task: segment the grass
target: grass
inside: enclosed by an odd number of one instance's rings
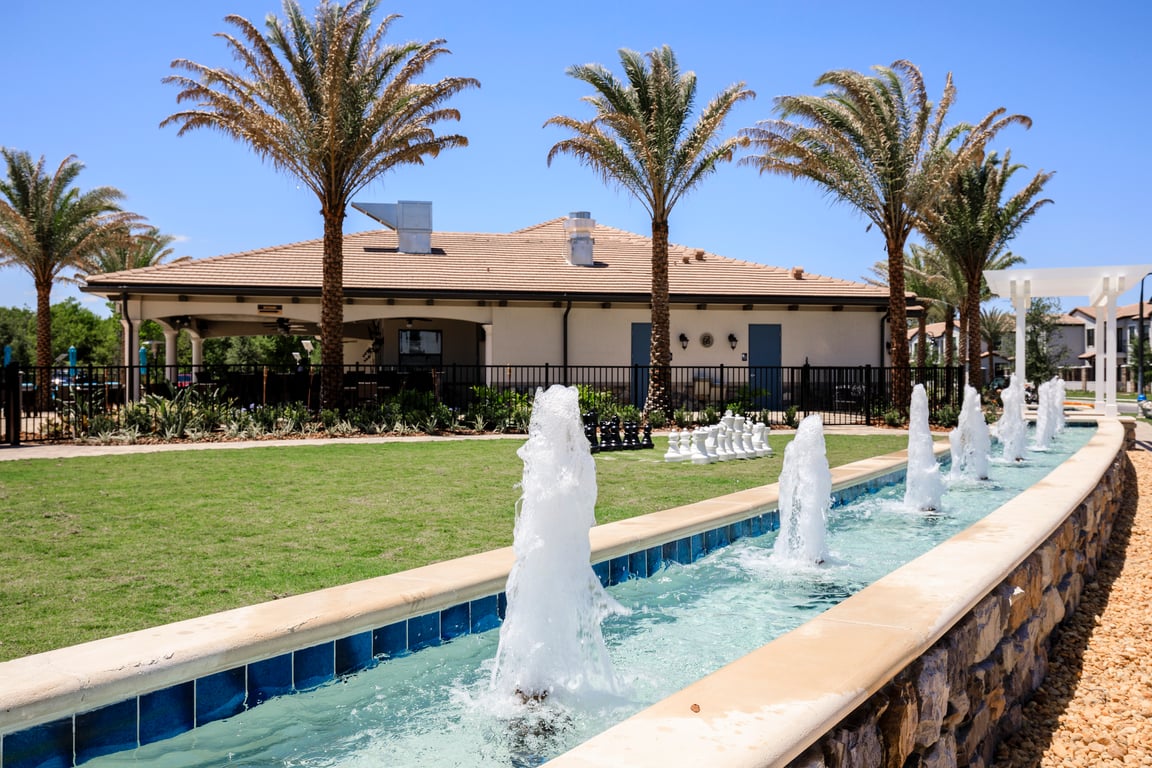
[[[0,607],[0,661],[103,637],[389,573],[510,544],[522,464],[516,453],[521,439],[421,443],[374,442],[212,451],[194,451],[0,463]],[[788,433],[771,436],[775,458],[697,466],[663,463],[663,450],[597,454],[599,524],[777,481]],[[826,437],[829,461],[833,466],[907,447],[905,433],[887,435]]]

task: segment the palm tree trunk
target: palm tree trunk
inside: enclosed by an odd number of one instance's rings
[[[944,330],[945,336],[945,365],[949,367],[955,366],[956,362],[956,347],[954,335],[955,321],[955,309],[952,305],[948,305],[945,310]]]
[[[910,365],[905,292],[904,246],[906,237],[898,234],[888,238],[889,310],[892,368],[892,407],[905,417],[908,413],[911,393],[909,363]]]
[[[650,365],[649,385],[644,409],[645,414],[658,409],[668,412],[671,383],[671,363],[668,253],[669,245],[669,230],[667,220],[654,217],[652,221],[651,312]]]
[[[922,308],[918,321],[917,366],[921,369],[925,368],[927,364],[927,356],[928,336],[926,328],[927,326],[927,312],[926,308]]]
[[[978,391],[982,389],[983,375],[981,356],[980,317],[980,280],[970,282],[969,286],[966,311],[968,315],[967,324],[967,344],[969,371],[969,384]]]
[[[36,378],[36,397],[37,407],[41,410],[47,409],[50,404],[51,365],[53,361],[52,350],[51,312],[50,297],[52,283],[50,278],[46,280],[36,279],[35,286],[37,303],[36,320],[37,337],[36,354],[37,373]]]
[[[324,222],[324,243],[321,302],[321,382],[320,403],[321,409],[338,409],[341,403],[343,376],[343,306],[344,302],[343,283],[342,224],[344,216],[344,207],[326,203],[322,211]]]

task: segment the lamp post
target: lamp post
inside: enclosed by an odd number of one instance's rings
[[[1139,311],[1139,324],[1138,328],[1139,350],[1137,357],[1138,402],[1143,402],[1146,398],[1144,393],[1143,370],[1144,366],[1143,361],[1145,350],[1146,338],[1144,316],[1144,281],[1152,272],[1144,275],[1141,279],[1140,288]]]

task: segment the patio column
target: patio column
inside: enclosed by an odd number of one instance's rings
[[[1105,363],[1107,369],[1106,374],[1105,406],[1104,413],[1108,416],[1118,416],[1117,397],[1117,350],[1116,327],[1116,293],[1109,292],[1106,301],[1107,328],[1108,336],[1106,345],[1107,355]]]
[[[492,365],[494,364],[493,353],[493,324],[489,323],[480,325],[484,333],[484,347],[485,385],[490,387],[492,384]]]
[[[1026,342],[1026,317],[1030,302],[1030,281],[1026,280],[1019,281],[1011,280],[1011,301],[1015,311],[1015,348],[1014,373],[1016,380],[1022,384],[1025,382],[1026,368],[1025,352]]]
[[[165,379],[171,382],[176,380],[177,350],[178,330],[165,327],[163,331],[165,339]]]
[[[1106,315],[1097,308],[1096,316],[1094,360],[1095,376],[1094,410],[1104,413],[1105,385],[1105,362],[1107,334],[1108,333]]]
[[[193,374],[198,373],[203,363],[203,338],[197,334],[189,330],[189,336],[191,344],[191,363],[193,370]]]

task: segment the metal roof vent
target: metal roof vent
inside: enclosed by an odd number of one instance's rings
[[[595,240],[590,236],[595,227],[595,222],[588,211],[578,211],[570,213],[568,218],[564,223],[564,229],[568,236],[567,260],[571,264],[581,266],[594,266],[593,248]]]
[[[373,203],[351,203],[354,208],[397,232],[399,251],[404,253],[431,254],[432,212],[432,203],[427,201],[399,201],[393,204]]]

